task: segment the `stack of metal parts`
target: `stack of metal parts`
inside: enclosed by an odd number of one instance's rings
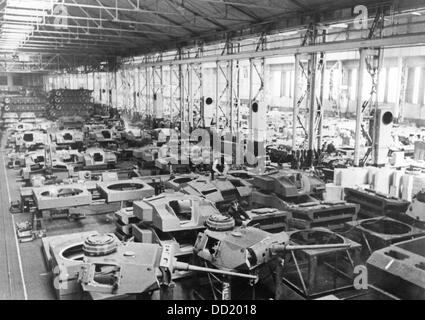
[[[8,129],[14,127],[18,124],[19,124],[19,116],[17,113],[11,112],[3,112],[2,115],[2,125],[3,129]]]
[[[409,206],[409,202],[401,199],[394,198],[381,194],[375,192],[371,190],[359,190],[351,188],[345,188],[346,201],[359,204],[360,206],[359,216],[362,218],[370,218],[384,216],[390,216],[396,218],[401,215],[405,213]]]
[[[337,202],[315,202],[296,205],[292,207],[288,210],[292,213],[292,217],[290,223],[291,228],[300,229],[308,229],[316,227],[325,227],[331,230],[338,230],[343,229],[344,223],[355,220],[359,209],[359,205],[345,202],[346,201],[341,201]]]
[[[29,97],[16,96],[10,97],[5,97],[2,102],[2,113],[8,113],[10,112],[19,114],[26,113],[34,113],[36,117],[42,117],[45,113],[48,102],[46,98],[40,95],[41,96]]]
[[[186,194],[203,196],[208,200],[213,201],[219,210],[226,209],[229,204],[234,200],[249,202],[252,190],[252,185],[245,180],[235,177],[230,176],[226,177],[218,177],[213,180],[205,176],[190,174],[192,175],[180,175],[175,178],[165,182],[165,187],[182,192]]]
[[[252,206],[262,208],[267,207],[271,207],[288,212],[289,226],[296,229],[309,229],[315,227],[324,227],[334,230],[342,228],[345,222],[354,220],[357,216],[359,205],[348,203],[344,201],[321,201],[324,189],[324,182],[312,174],[296,170],[283,170],[276,173],[259,176],[254,177],[253,185],[256,189],[252,193]]]
[[[52,119],[56,119],[60,117],[80,116],[86,118],[90,116],[93,112],[94,108],[93,104],[92,91],[90,90],[85,90],[81,89],[77,90],[61,89],[56,90],[52,90],[49,94],[49,105],[47,113],[48,117]]]
[[[273,233],[277,232],[286,231],[288,227],[291,215],[288,211],[284,211],[273,208],[259,208],[257,209],[253,209],[247,212],[250,219],[249,226],[253,226],[260,229]]]

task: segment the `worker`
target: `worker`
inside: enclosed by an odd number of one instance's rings
[[[216,174],[219,176],[227,176],[228,170],[229,172],[229,167],[224,158],[224,155],[216,155],[215,158],[212,168],[212,173],[211,171],[212,176],[212,180],[214,180],[214,175]]]
[[[336,151],[336,149],[333,143],[334,142],[330,142],[327,146],[327,148],[326,152],[329,154],[334,154]]]
[[[235,225],[238,226],[247,226],[247,225],[250,221],[251,220],[249,216],[245,211],[239,204],[238,201],[234,200],[231,204],[227,212],[227,215],[231,217],[235,220]]]
[[[157,183],[156,179],[152,179],[152,186],[153,186],[155,191],[154,191],[156,196],[162,193],[163,193],[164,189],[163,190],[163,185],[160,179]]]
[[[174,179],[175,177],[173,167],[173,165],[171,161],[168,162],[169,169],[170,179]]]

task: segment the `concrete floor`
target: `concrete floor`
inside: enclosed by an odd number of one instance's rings
[[[5,150],[1,146],[0,153],[0,202],[1,206],[0,211],[0,299],[4,300],[13,299],[25,299],[27,295],[25,287],[19,248],[14,227],[15,223],[14,218],[9,212],[9,205],[12,193],[9,189],[7,178],[8,173],[5,167]]]

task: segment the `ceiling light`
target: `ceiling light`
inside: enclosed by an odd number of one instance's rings
[[[422,14],[420,12],[414,11],[415,12],[411,12],[411,14],[417,16],[421,16]]]
[[[34,28],[34,26],[33,25],[17,24],[6,23],[2,25],[2,30],[7,29],[26,30],[33,30]]]
[[[2,36],[13,37],[26,37],[27,35],[26,33],[10,32],[2,32]]]
[[[8,0],[7,3],[7,7],[21,8],[30,9],[35,9],[48,10],[52,9],[54,1],[48,0]]]
[[[40,10],[24,9],[18,9],[6,7],[5,10],[5,14],[17,15],[24,16],[43,16],[47,14],[48,13],[44,10]]]
[[[42,22],[43,18],[42,17],[30,16],[22,16],[5,14],[3,17],[4,20],[13,21],[33,22]]]

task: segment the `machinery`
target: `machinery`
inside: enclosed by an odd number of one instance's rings
[[[41,95],[36,96],[32,96],[28,97],[22,96],[12,96],[4,98],[3,102],[5,103],[3,108],[5,112],[13,112],[21,115],[21,120],[23,115],[27,113],[31,113],[35,116],[40,117],[44,115],[46,109],[47,101],[45,97]]]
[[[176,192],[177,193],[166,193],[140,201],[134,202],[134,214],[146,224],[150,224],[163,232],[173,232],[187,230],[202,229],[208,217],[218,212],[211,202],[198,196],[185,194]]]
[[[198,232],[205,228],[205,224],[210,216],[220,214],[214,205],[209,201],[196,195],[187,195],[182,193],[176,192],[174,193],[166,193],[139,201],[133,203],[134,216],[140,219],[143,222],[133,228],[133,234],[135,238],[142,242],[150,242],[162,244],[173,244],[176,249],[176,255],[190,255]]]
[[[222,270],[201,267],[178,261],[174,256],[173,247],[168,245],[162,247],[157,244],[135,243],[130,242],[125,245],[118,245],[114,248],[105,252],[92,253],[88,254],[86,247],[83,248],[85,254],[79,275],[79,281],[82,287],[85,292],[108,295],[139,294],[148,293],[161,288],[161,298],[166,299],[172,299],[172,274],[179,270],[186,271],[205,272],[255,280],[256,276]],[[99,242],[94,245],[99,248],[105,245]],[[103,240],[98,235],[96,240]]]
[[[155,195],[155,191],[153,187],[143,181],[137,179],[129,180],[98,182],[97,187],[101,195],[105,198],[108,203],[113,202],[140,200],[144,198],[147,198]]]
[[[152,136],[148,132],[140,130],[129,129],[129,130],[121,132],[121,138],[124,143],[128,144],[129,147],[136,148],[141,148],[150,145],[152,145]]]
[[[49,268],[53,274],[54,284],[56,295],[59,300],[70,300],[78,298],[81,298],[82,291],[81,286],[78,281],[79,272],[83,263],[82,259],[84,255],[82,249],[85,239],[89,236],[100,234],[96,231],[89,231],[87,232],[69,234],[57,236],[53,236],[42,238],[42,246],[44,257]]]
[[[399,216],[400,220],[402,220],[408,223],[418,227],[418,228],[425,229],[425,190],[423,190],[417,194],[412,200],[411,204],[407,210],[405,215],[401,215]]]
[[[352,288],[356,276],[354,272],[355,268],[363,264],[361,258],[361,252],[362,246],[358,243],[340,234],[333,232],[326,228],[318,228],[292,231],[288,232],[290,242],[296,245],[302,245],[307,247],[300,250],[290,252],[286,254],[285,265],[282,276],[283,282],[286,286],[282,290],[285,296],[290,296],[296,299],[315,298],[331,293]],[[347,247],[337,247],[318,250],[309,249],[307,245],[328,245],[347,244]]]
[[[203,119],[203,126],[207,128],[211,126],[216,110],[215,103],[214,99],[211,97],[205,97],[202,99],[201,108],[201,119]]]
[[[21,171],[21,176],[24,181],[28,184],[35,175],[50,176],[55,179],[59,179],[59,180],[68,178],[71,170],[72,170],[70,165],[66,163],[59,161],[52,161],[52,163],[48,165],[42,163],[35,163],[25,167]]]
[[[152,167],[155,165],[155,161],[158,157],[159,148],[154,146],[149,145],[149,146],[142,147],[134,150],[133,152],[133,156],[138,160],[142,162],[144,168],[145,167]]]
[[[315,250],[348,249],[353,243],[348,241],[324,243],[316,245],[307,244],[296,245],[290,238],[289,233],[283,232],[273,234],[257,228],[249,227],[240,227],[231,230],[217,231],[207,230],[199,234],[194,247],[194,251],[197,257],[207,265],[210,265],[220,270],[224,270],[255,274],[259,275],[259,284],[263,284],[266,279],[270,276],[270,271],[266,267],[277,260],[283,262],[284,255],[288,252],[303,250]],[[282,285],[283,263],[275,263],[279,270],[275,272],[275,281],[274,286],[276,297]],[[218,282],[228,293],[224,298],[231,299],[229,279],[225,278]],[[218,283],[210,279],[211,288]]]
[[[370,122],[370,130],[373,143],[372,149],[373,155],[373,164],[379,166],[384,165],[388,162],[388,158],[389,148],[391,140],[391,131],[393,127],[394,116],[390,109],[380,108],[375,111],[374,116]]]
[[[89,132],[89,139],[90,139],[99,143],[102,145],[114,142],[119,138],[119,136],[115,130],[103,128],[104,129],[99,129],[93,130]]]
[[[290,223],[291,213],[287,211],[284,211],[273,208],[258,208],[246,212],[249,217],[250,221],[248,226],[253,226],[262,230],[273,233],[277,232],[286,231]]]
[[[37,164],[44,165],[45,163],[45,150],[36,150],[36,151],[25,154],[24,159],[24,166],[27,167]]]
[[[36,115],[34,113],[30,112],[23,112],[20,117],[20,121],[21,123],[25,123],[35,125],[36,121]]]
[[[346,236],[361,244],[363,245],[363,252],[365,257],[367,257],[375,251],[399,242],[423,236],[425,235],[425,231],[385,216],[383,217],[359,220],[350,222],[347,222],[347,227],[349,231]]]
[[[261,175],[254,176],[253,185],[258,189],[265,192],[278,194],[282,198],[294,198],[312,195],[317,196],[321,196],[325,190],[325,185],[323,181],[311,174],[301,171],[289,169],[277,171]]]
[[[333,230],[337,230],[342,228],[346,222],[354,221],[357,217],[357,214],[359,210],[359,205],[345,202],[346,201],[324,201],[320,202],[314,202],[292,205],[287,210],[291,213],[290,224],[290,228],[303,229],[310,229],[316,227],[325,227]]]
[[[359,204],[360,206],[359,216],[365,218],[372,218],[376,217],[389,216],[397,219],[397,217],[405,213],[409,206],[409,202],[405,200],[400,199],[391,197],[386,195],[377,193],[372,190],[359,190],[351,188],[345,188],[344,190],[346,197],[345,196],[346,201],[353,203]]]
[[[388,293],[398,299],[404,299],[413,300],[422,299],[425,295],[425,237],[421,237],[414,239],[398,243],[374,252],[367,261],[368,279],[368,284]]]
[[[63,185],[61,186],[47,186],[39,188],[33,188],[33,193],[34,197],[38,210],[49,210],[61,208],[83,206],[92,204],[92,195],[87,189],[80,185]]]
[[[16,132],[20,133],[24,131],[30,131],[34,129],[34,124],[30,123],[26,123],[18,122],[20,123],[16,123],[10,126],[10,128],[8,129],[10,133],[12,133]]]
[[[243,179],[231,176],[223,177],[218,177],[213,180],[206,176],[190,174],[191,175],[180,175],[175,178],[165,182],[165,187],[178,191],[192,195],[196,195],[203,196],[207,199],[215,203],[215,204],[220,210],[225,208],[234,200],[249,202],[252,190],[251,184]]]
[[[76,130],[64,130],[57,132],[52,135],[51,140],[55,142],[58,145],[83,146],[82,145],[84,141],[84,137],[82,133]]]
[[[318,227],[325,227],[334,230],[343,227],[345,222],[354,220],[357,216],[359,209],[359,205],[348,203],[344,201],[325,201],[317,200],[322,198],[325,186],[324,182],[312,174],[290,169],[286,169],[268,174],[254,176],[252,183],[255,188],[252,193],[250,204],[252,208],[258,208],[271,207],[283,211],[289,212],[288,220],[290,228],[307,229]]]
[[[80,116],[88,118],[92,114],[94,109],[93,104],[92,91],[80,89],[79,90],[61,89],[56,90],[52,90],[49,94],[49,98],[48,96],[49,103],[47,107],[47,115],[53,119],[57,119],[61,117],[65,117]]]
[[[91,169],[106,169],[113,168],[117,163],[117,158],[115,154],[111,152],[105,151],[99,148],[88,148],[84,153],[84,169],[88,170]]]
[[[17,125],[19,122],[19,117],[17,113],[11,112],[6,112],[2,115],[3,123],[3,127],[4,129],[8,129],[13,127]]]
[[[84,118],[78,115],[73,115],[75,116],[60,116],[57,122],[58,123],[58,127],[62,129],[68,129],[68,130],[72,129],[76,129],[80,130],[84,127],[85,123],[85,122]],[[54,116],[51,117],[56,117],[56,111]]]
[[[309,249],[347,248],[351,244],[344,243],[330,244],[315,246],[298,246],[290,244],[289,236],[285,233],[280,233],[272,235],[264,231],[251,227],[220,232],[207,230],[199,235],[195,245],[195,253],[201,259],[209,262],[212,267],[202,267],[177,260],[174,246],[132,242],[122,243],[113,235],[93,232],[49,238],[43,239],[43,245],[46,258],[55,275],[54,281],[57,287],[57,296],[63,299],[81,297],[82,292],[88,293],[93,298],[97,299],[119,297],[123,295],[144,294],[160,289],[161,298],[172,299],[173,289],[172,281],[174,273],[178,271],[188,271],[205,273],[209,276],[223,276],[229,285],[230,278],[248,279],[252,285],[258,282],[259,276],[255,270],[273,260],[277,255],[287,251]],[[222,298],[230,298],[230,286],[225,293]]]
[[[44,133],[37,131],[26,131],[22,133],[18,133],[15,138],[15,144],[17,149],[20,150],[25,151],[34,148],[38,146],[43,146],[47,144],[47,137]]]

